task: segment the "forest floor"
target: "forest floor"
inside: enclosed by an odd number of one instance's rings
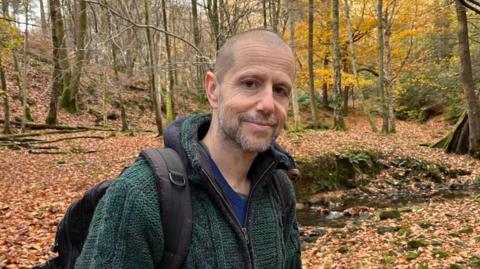
[[[81,196],[87,188],[105,179],[113,178],[126,166],[132,163],[142,148],[162,146],[163,142],[152,133],[138,133],[134,136],[118,133],[94,131],[84,133],[48,135],[48,139],[79,136],[93,136],[98,137],[52,143],[65,154],[32,154],[23,149],[15,150],[0,147],[0,268],[28,268],[35,264],[41,263],[54,256],[50,249],[56,231],[56,227],[70,203]],[[350,220],[344,228],[313,227],[301,227],[302,232],[321,229],[318,236],[303,243],[302,259],[305,268],[480,268],[480,200],[474,196],[466,196],[455,199],[440,198],[400,208],[401,218],[380,220],[377,209],[373,209],[371,217],[361,221]],[[372,148],[389,157],[402,156],[413,156],[445,165],[451,168],[468,170],[472,173],[460,178],[473,180],[480,177],[480,161],[467,156],[446,154],[437,149],[432,149],[419,144],[435,141],[444,135],[450,127],[439,119],[423,124],[399,121],[397,127],[397,133],[388,136],[371,133],[364,118],[358,116],[347,118],[349,128],[347,132],[312,130],[299,133],[283,133],[278,141],[297,158],[316,155],[330,151],[337,151],[350,147]]]

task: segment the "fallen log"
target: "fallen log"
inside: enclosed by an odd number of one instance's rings
[[[81,129],[79,130],[64,130],[50,131],[38,133],[29,133],[17,134],[0,136],[0,141],[3,141],[14,140],[17,138],[34,137],[47,135],[56,134],[67,134],[71,133],[84,132],[89,131],[85,129]]]
[[[84,126],[68,126],[56,125],[44,124],[26,123],[26,127],[32,130],[55,129],[53,130],[80,130],[101,131],[106,131],[115,132],[120,130],[109,128],[88,127]],[[17,126],[21,126],[21,122],[15,121],[10,121],[10,124],[13,125]],[[4,119],[0,119],[0,123],[4,123]]]
[[[105,137],[99,136],[78,136],[76,137],[68,137],[50,140],[27,141],[26,142],[18,141],[6,141],[3,143],[0,142],[0,146],[4,146],[9,147],[9,146],[13,147],[17,146],[24,147],[28,147],[29,145],[36,144],[46,144],[59,142],[77,139],[105,139]]]

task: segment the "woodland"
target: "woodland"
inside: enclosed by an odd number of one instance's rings
[[[292,174],[297,196],[297,215],[302,243],[302,261],[305,268],[480,268],[480,0],[140,0],[2,0],[0,25],[0,268],[30,268],[56,256],[52,249],[58,225],[69,205],[96,183],[116,177],[124,167],[133,163],[142,148],[163,146],[162,134],[165,127],[177,117],[210,111],[204,92],[203,77],[214,65],[216,52],[229,36],[251,29],[264,28],[277,32],[291,47],[295,54],[297,77],[292,91],[287,124],[277,141],[295,157],[299,173]]]

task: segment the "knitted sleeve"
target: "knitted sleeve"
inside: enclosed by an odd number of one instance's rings
[[[301,257],[301,247],[299,235],[299,231],[297,222],[296,217],[296,202],[295,193],[292,182],[289,180],[287,180],[288,191],[289,193],[289,198],[293,200],[289,203],[289,207],[287,213],[287,217],[286,224],[284,228],[285,248],[286,252],[285,269],[295,269],[302,268]]]
[[[88,235],[80,255],[76,261],[75,268],[154,268],[159,262],[163,254],[163,234],[156,190],[152,172],[143,160],[139,160],[122,174],[107,191],[97,206],[89,231]]]

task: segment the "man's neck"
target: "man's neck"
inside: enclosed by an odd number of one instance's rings
[[[208,148],[210,155],[221,172],[231,187],[237,192],[245,194],[248,194],[250,189],[250,182],[247,178],[248,172],[257,154],[250,152],[246,152],[238,145],[234,141],[230,141],[223,137],[215,130],[210,129],[202,140]]]

